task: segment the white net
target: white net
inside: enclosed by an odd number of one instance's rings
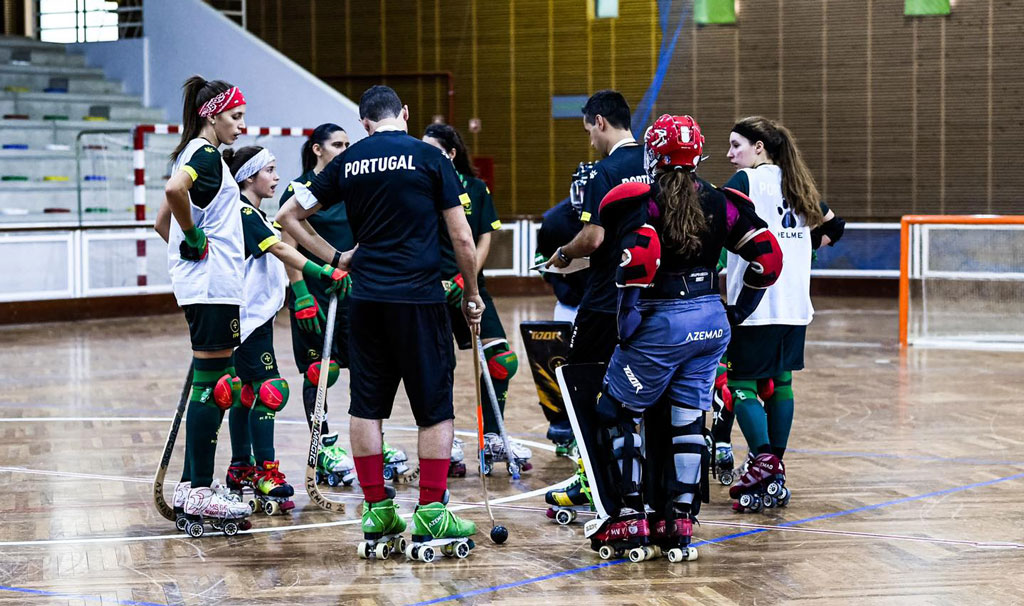
[[[950,223],[911,225],[910,234],[908,329],[908,341],[911,345],[963,348],[1024,350],[1024,224],[957,224],[952,218]]]
[[[132,192],[134,177],[132,162],[132,143],[130,131],[106,132],[82,132],[78,138],[77,170],[80,174],[80,219],[84,222],[129,221],[134,219],[135,214]]]

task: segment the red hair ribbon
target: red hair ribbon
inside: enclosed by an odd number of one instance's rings
[[[198,112],[200,117],[207,117],[216,115],[235,107],[246,104],[245,98],[238,87],[232,87],[227,90],[215,96],[201,106]]]

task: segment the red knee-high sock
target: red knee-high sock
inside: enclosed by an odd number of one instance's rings
[[[353,457],[359,482],[364,494],[365,500],[370,503],[380,502],[386,498],[383,473],[384,465],[384,460],[382,452],[374,455]]]
[[[419,503],[423,505],[442,501],[444,493],[447,488],[447,477],[450,459],[430,459],[420,458],[420,496]]]

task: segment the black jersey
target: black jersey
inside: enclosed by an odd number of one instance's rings
[[[442,211],[462,204],[468,198],[449,159],[436,148],[399,130],[379,130],[341,153],[312,180],[309,190],[325,210],[344,202],[355,241],[359,246],[352,261],[353,285],[352,298],[365,300],[415,303],[434,303],[445,302],[441,282],[438,220]]]
[[[329,208],[325,208],[309,217],[307,221],[321,237],[339,251],[346,251],[352,249],[355,244],[348,218],[345,204],[336,204]],[[309,187],[317,174],[311,169],[293,180]],[[299,252],[320,265],[329,263],[332,259],[322,260],[299,245]],[[290,183],[279,203],[283,206],[286,201],[294,195],[293,187]]]
[[[474,242],[478,241],[481,235],[495,231],[501,228],[501,222],[498,218],[491,194],[485,182],[480,179],[459,174],[460,181],[464,186],[469,198],[468,204],[463,202],[466,217],[471,229]],[[439,223],[441,259],[441,274],[443,279],[450,279],[460,272],[446,224],[442,216]],[[478,276],[478,286],[484,286],[483,268],[480,268]]]
[[[645,169],[643,146],[633,142],[623,145],[615,150],[606,158],[597,163],[586,185],[581,221],[600,226],[601,222],[599,213],[600,203],[609,191],[620,184],[632,182],[651,183]],[[606,233],[605,241],[590,255],[590,270],[588,275],[586,288],[580,308],[612,313],[616,312],[617,298],[617,290],[614,282],[615,272],[619,262],[619,255],[614,243],[609,241]]]
[[[537,251],[546,258],[550,258],[559,246],[572,240],[583,226],[578,215],[571,205],[571,200],[566,198],[544,213],[541,225],[537,235]],[[589,269],[585,269],[571,274],[543,273],[543,277],[553,288],[558,301],[570,307],[577,307],[581,302]]]

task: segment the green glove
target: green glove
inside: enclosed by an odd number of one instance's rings
[[[182,259],[192,261],[200,261],[207,256],[209,245],[208,240],[202,229],[197,226],[184,231],[184,239],[179,246],[179,254]]]
[[[321,323],[325,321],[324,313],[320,310],[315,298],[310,294],[304,281],[298,281],[291,285],[292,291],[295,296],[294,317],[301,331],[312,333],[321,334]]]
[[[443,285],[445,288],[445,294],[448,304],[458,308],[461,306],[464,288],[464,280],[460,273],[458,274],[449,281],[443,281]]]
[[[320,280],[324,286],[327,294],[338,293],[339,301],[344,299],[348,294],[351,289],[351,278],[348,273],[332,266],[328,264],[321,266],[311,261],[307,261],[302,271],[306,277]]]

